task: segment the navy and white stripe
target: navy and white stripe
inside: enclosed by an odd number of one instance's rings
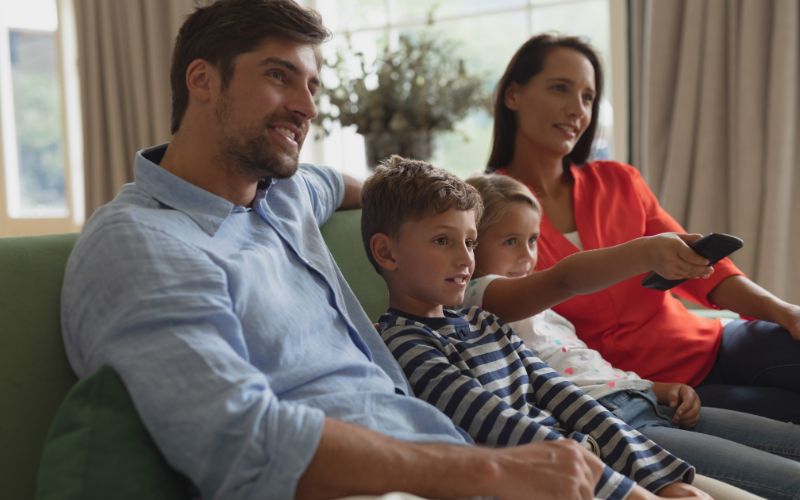
[[[608,466],[595,491],[597,498],[623,499],[633,487],[632,479],[652,492],[680,479],[692,480],[694,469],[621,421],[534,355],[507,325],[490,313],[475,307],[459,312],[447,311],[445,318],[419,318],[391,308],[379,320],[382,338],[403,369],[417,397],[430,403],[446,414],[478,443],[496,447],[569,437],[585,444],[587,440],[596,442],[600,456]]]

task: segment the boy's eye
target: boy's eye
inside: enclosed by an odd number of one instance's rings
[[[516,238],[509,238],[509,239],[504,241],[503,244],[506,245],[512,245],[516,244]]]

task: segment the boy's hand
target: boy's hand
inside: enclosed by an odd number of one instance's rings
[[[703,235],[695,234],[662,233],[648,238],[646,250],[646,261],[648,268],[668,280],[699,278],[708,278],[714,271],[712,267],[708,265],[708,260],[694,252],[687,244],[699,239]]]
[[[679,481],[666,486],[657,492],[657,496],[664,498],[689,498],[699,500],[714,500],[711,496],[695,487]]]

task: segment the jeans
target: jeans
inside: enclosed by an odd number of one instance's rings
[[[695,389],[705,407],[721,408],[748,413],[781,421],[800,423],[800,341],[793,339],[787,330],[774,323],[763,321],[747,321],[739,320],[726,325],[723,330],[721,344],[712,370]]]
[[[800,500],[800,426],[776,421],[753,415],[715,408],[702,408],[698,424],[692,429],[673,428],[670,420],[676,411],[668,406],[659,406],[653,391],[621,391],[601,398],[597,401],[619,418],[676,456],[695,466],[697,473],[716,479],[768,499],[783,500]]]

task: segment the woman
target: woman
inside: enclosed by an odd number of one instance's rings
[[[573,252],[617,245],[634,238],[668,231],[685,232],[661,207],[635,168],[606,160],[586,163],[596,131],[598,110],[603,86],[602,68],[594,51],[578,38],[541,35],[528,40],[514,56],[498,86],[493,145],[487,171],[509,175],[528,185],[544,208],[541,230],[538,269],[546,269]],[[708,280],[691,280],[673,289],[680,296],[707,307],[728,309],[761,321],[735,321],[728,324],[694,315],[670,294],[640,287],[641,277],[628,280],[602,292],[574,298],[552,309],[574,323],[581,338],[615,365],[655,381],[684,383],[695,387],[705,405],[741,411],[788,422],[800,422],[800,340],[800,307],[780,300],[745,277],[728,258],[715,265],[715,273]]]

